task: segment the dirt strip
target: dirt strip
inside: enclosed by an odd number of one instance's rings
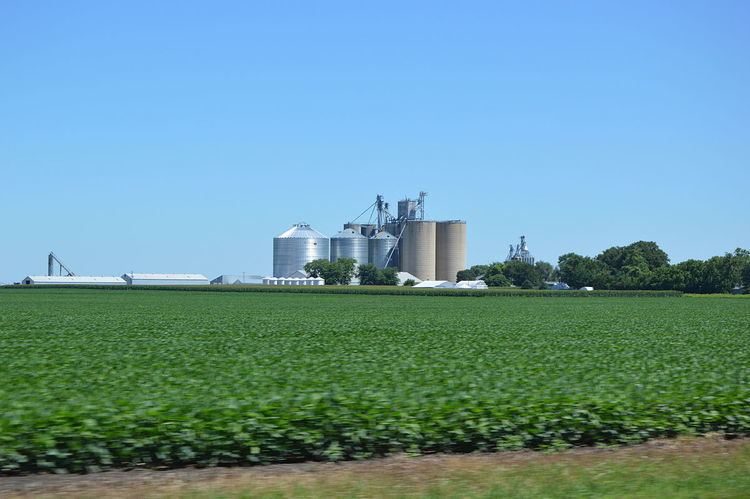
[[[0,477],[0,498],[27,497],[86,497],[133,498],[171,496],[198,491],[236,491],[250,485],[255,488],[278,487],[293,489],[294,485],[305,485],[321,479],[377,479],[382,476],[394,480],[414,480],[416,476],[421,481],[440,480],[446,473],[466,471],[485,466],[514,467],[531,463],[540,464],[568,463],[582,466],[593,465],[606,459],[634,457],[649,459],[657,459],[686,454],[697,455],[719,455],[750,445],[750,439],[727,440],[717,436],[658,440],[633,446],[607,449],[581,448],[551,453],[527,451],[456,455],[434,455],[415,457],[401,455],[387,458],[336,463],[308,463],[226,468],[187,468],[168,470],[137,469],[126,471],[117,470],[83,475],[61,475],[45,474]]]

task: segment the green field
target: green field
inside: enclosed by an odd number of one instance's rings
[[[223,464],[361,458],[397,452],[449,452],[625,443],[663,436],[719,431],[732,435],[750,434],[750,300],[686,298],[568,298],[389,296],[267,293],[193,293],[180,291],[0,289],[0,472],[51,470],[81,471],[101,468],[149,465]]]

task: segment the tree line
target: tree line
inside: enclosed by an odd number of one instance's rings
[[[746,289],[750,288],[750,251],[740,248],[731,253],[702,260],[693,259],[671,265],[668,256],[655,242],[639,241],[626,246],[617,246],[606,249],[595,257],[582,256],[575,253],[568,253],[559,257],[556,268],[546,262],[537,262],[533,265],[519,261],[474,266],[457,273],[457,280],[473,280],[481,277],[488,286],[514,286],[526,288],[545,288],[548,281],[563,281],[573,288],[591,286],[596,289],[619,290],[673,290],[691,293],[727,293],[737,286]]]
[[[324,259],[315,260],[306,264],[303,270],[311,277],[319,277],[324,279],[326,285],[348,285],[355,276],[358,277],[361,285],[398,285],[398,269],[390,267],[382,269],[378,269],[375,265],[369,264],[363,264],[356,267],[356,260],[351,258],[341,258],[334,262]]]

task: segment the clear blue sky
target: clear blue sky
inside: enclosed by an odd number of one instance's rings
[[[608,246],[655,239],[675,261],[702,258],[750,245],[750,1],[519,2],[294,2],[206,1],[52,2],[8,0],[0,3],[0,283],[46,272],[46,253],[52,249],[79,274],[118,275],[127,272],[271,273],[271,238],[301,219],[330,235],[382,193],[391,201],[427,190],[429,218],[465,218],[469,223],[469,264],[504,259],[508,244],[524,233],[535,256],[553,262],[565,251],[594,255]]]

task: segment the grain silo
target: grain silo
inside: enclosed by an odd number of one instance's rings
[[[403,231],[400,252],[400,270],[410,273],[422,280],[435,280],[436,232],[436,221],[408,220]]]
[[[368,238],[351,228],[347,228],[332,237],[330,241],[330,261],[334,262],[341,258],[352,258],[356,260],[356,265],[367,264],[369,260],[368,255]]]
[[[435,258],[435,279],[448,281],[456,283],[457,272],[466,268],[466,243],[467,227],[465,221],[457,220],[450,220],[437,222],[436,227]]]
[[[273,271],[274,277],[286,277],[299,270],[303,270],[305,264],[320,259],[329,260],[329,238],[304,223],[300,223],[293,226],[273,240]]]
[[[369,239],[369,262],[381,270],[387,266],[394,267],[398,267],[398,251],[396,247],[398,241],[397,237],[385,231],[380,231]]]

